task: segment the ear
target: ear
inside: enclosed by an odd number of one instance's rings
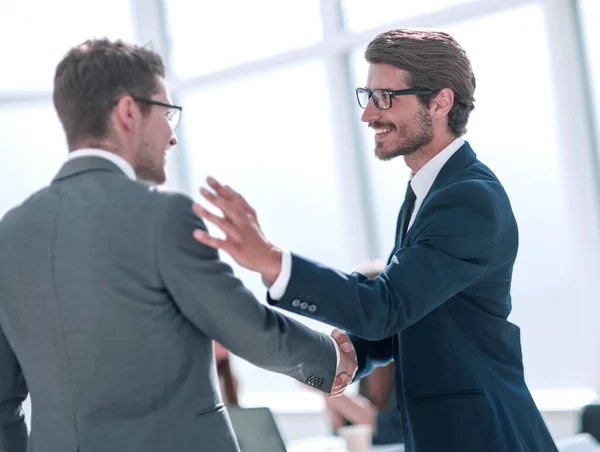
[[[454,94],[452,90],[448,88],[443,88],[436,96],[432,98],[430,105],[430,112],[433,119],[441,118],[442,117],[447,116],[454,103]]]
[[[131,132],[135,129],[141,118],[141,112],[138,105],[132,97],[128,95],[125,95],[120,98],[113,110],[113,121],[116,121],[116,125],[118,128],[127,132]]]

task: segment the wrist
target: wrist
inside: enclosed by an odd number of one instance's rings
[[[281,272],[282,264],[282,250],[276,246],[272,246],[270,250],[267,255],[265,268],[261,273],[262,277],[267,281],[272,284],[276,281],[278,277]]]

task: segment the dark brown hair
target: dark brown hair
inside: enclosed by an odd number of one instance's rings
[[[476,83],[470,62],[465,52],[455,40],[447,33],[435,31],[421,31],[402,29],[397,29],[380,34],[369,44],[365,52],[365,59],[370,63],[391,65],[407,72],[409,87],[426,87],[436,91],[449,87],[454,93],[454,104],[448,115],[448,128],[457,136],[464,135],[469,115],[474,108],[474,92]],[[434,94],[429,96],[419,96],[422,103],[427,107]]]
[[[108,117],[117,100],[125,93],[142,97],[151,97],[158,90],[157,77],[165,77],[165,67],[161,56],[151,50],[118,40],[112,41],[105,38],[88,40],[70,50],[58,65],[55,73],[53,99],[55,108],[65,131],[68,145],[72,151],[83,139],[104,139],[108,133]],[[142,111],[147,111],[149,105],[139,104]]]

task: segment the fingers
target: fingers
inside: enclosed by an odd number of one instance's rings
[[[215,179],[209,176],[205,179],[207,183],[218,195],[230,200],[234,198],[235,192],[228,186],[224,186]]]
[[[248,203],[243,196],[234,190],[228,185],[224,186],[217,181],[212,177],[208,176],[206,180],[208,185],[214,190],[216,194],[238,205],[240,209],[256,218],[256,213],[252,207]]]
[[[226,234],[228,241],[233,241],[237,242],[242,241],[238,230],[231,222],[212,213],[198,204],[194,203],[192,206],[193,211],[199,216],[203,218],[212,223],[218,227]]]
[[[213,248],[220,249],[227,251],[228,249],[228,244],[223,240],[215,238],[211,236],[205,231],[200,229],[193,230],[193,235],[194,239],[205,245]]]
[[[335,339],[339,346],[341,350],[346,353],[354,351],[354,348],[350,339],[344,332],[336,328],[331,332],[331,336]]]
[[[243,210],[232,200],[224,197],[216,192],[216,194],[203,187],[201,187],[200,192],[204,198],[222,211],[224,218],[233,224],[239,225],[243,220]]]
[[[339,373],[334,380],[330,394],[328,394],[328,397],[334,397],[342,394],[346,388],[351,382],[351,378],[345,373]]]

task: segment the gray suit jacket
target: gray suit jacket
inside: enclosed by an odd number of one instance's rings
[[[99,157],[82,157],[68,161],[50,185],[4,216],[0,224],[0,452],[72,452],[235,451],[239,450],[219,394],[211,339],[217,340],[235,354],[263,368],[284,374],[327,392],[332,388],[336,365],[335,347],[328,336],[314,331],[259,303],[233,274],[229,266],[219,260],[217,251],[193,241],[192,230],[205,227],[191,209],[192,200],[182,195],[164,192],[127,178],[113,163]],[[19,407],[29,392],[32,403],[32,420],[28,446],[26,426]]]

